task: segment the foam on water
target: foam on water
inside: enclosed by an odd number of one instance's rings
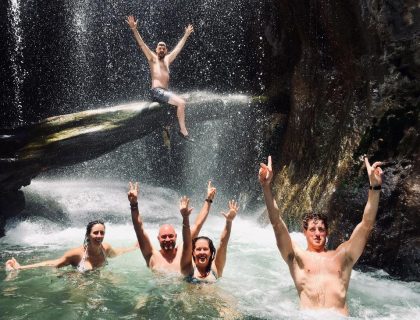
[[[271,226],[262,227],[255,220],[255,216],[242,216],[240,211],[234,222],[228,249],[227,262],[223,278],[203,296],[202,289],[190,288],[178,276],[160,277],[154,276],[147,268],[139,250],[111,260],[98,279],[93,275],[74,279],[70,270],[60,270],[58,274],[51,270],[29,270],[19,273],[17,277],[1,284],[0,305],[10,316],[14,312],[9,305],[15,303],[7,298],[17,295],[25,298],[14,307],[32,306],[40,314],[47,312],[48,316],[53,316],[56,308],[54,301],[75,316],[83,314],[82,318],[100,317],[110,319],[116,316],[129,318],[141,314],[156,320],[170,313],[173,319],[194,318],[200,315],[215,319],[228,312],[241,318],[272,319],[340,319],[344,318],[331,311],[299,311],[297,294],[287,266],[279,254]],[[126,195],[127,190],[126,183],[95,181],[37,181],[24,191],[39,194],[43,197],[54,197],[57,202],[64,207],[69,220],[68,226],[44,217],[23,221],[15,221],[8,224],[6,235],[0,240],[1,256],[2,261],[13,255],[24,263],[57,257],[69,248],[81,245],[85,231],[83,212],[101,215],[104,211],[117,213],[118,217],[106,222],[106,241],[115,247],[132,245],[136,240],[130,217]],[[408,283],[392,280],[382,271],[367,273],[353,271],[349,290],[348,301],[352,319],[413,319],[419,317],[420,285],[414,282]],[[176,230],[180,231],[181,219],[178,210],[178,194],[171,190],[142,185],[140,206],[145,220],[145,227],[154,246],[158,247],[157,234],[159,224],[166,219],[174,223]],[[201,233],[212,238],[217,246],[224,221],[218,210],[212,209]],[[91,297],[74,290],[74,286],[88,286],[96,285]],[[292,239],[305,248],[305,239],[301,233],[292,233]],[[52,294],[38,288],[47,280],[55,289]],[[43,302],[33,301],[34,291]],[[32,303],[51,306],[42,309]]]

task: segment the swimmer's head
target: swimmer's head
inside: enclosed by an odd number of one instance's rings
[[[193,246],[192,251],[193,259],[196,265],[205,265],[206,271],[210,273],[212,262],[215,259],[216,249],[211,239],[204,236],[193,238],[192,243]]]
[[[96,220],[89,222],[86,228],[86,232],[84,240],[84,247],[86,247],[90,244],[101,244],[103,240],[105,233],[105,225],[103,221],[101,220]]]
[[[308,229],[308,224],[310,220],[313,220],[318,221],[318,220],[322,221],[326,230],[328,231],[328,219],[326,215],[322,213],[317,213],[309,212],[304,215],[302,222],[303,229],[306,230]]]
[[[306,238],[309,251],[314,251],[318,252],[325,251],[328,233],[328,223],[327,216],[321,213],[307,213],[303,219],[303,232]]]
[[[176,243],[177,235],[173,226],[169,224],[165,224],[160,227],[158,236],[158,240],[160,244],[161,249],[165,251],[171,251],[175,249]]]
[[[166,42],[160,42],[158,43],[156,49],[156,53],[158,57],[160,60],[164,58],[166,55],[168,51],[167,47],[165,43]]]

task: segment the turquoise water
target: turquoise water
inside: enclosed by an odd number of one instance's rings
[[[255,222],[261,211],[238,216],[233,226],[224,276],[214,285],[199,286],[187,284],[177,275],[162,276],[151,273],[146,267],[139,250],[109,260],[109,264],[103,269],[86,274],[79,274],[71,268],[56,269],[44,268],[10,273],[0,270],[0,318],[5,319],[334,319],[343,318],[330,311],[316,312],[303,312],[298,310],[298,298],[286,265],[281,258],[276,247],[273,233],[270,227],[262,227]],[[6,236],[0,240],[0,260],[2,265],[8,257],[14,256],[23,264],[58,257],[66,250],[82,244],[86,221],[101,216],[107,221],[105,241],[116,247],[132,245],[136,239],[130,220],[125,183],[97,181],[46,181],[38,180],[25,190],[29,197],[46,199],[49,207],[59,204],[67,214],[67,220],[56,218],[52,221],[39,217],[24,221],[9,222]],[[369,273],[353,272],[348,297],[351,319],[415,319],[420,317],[420,284],[416,282],[402,282],[390,279],[382,270]],[[146,186],[142,186],[140,208],[143,213],[146,228],[155,246],[158,226],[162,221],[170,221],[179,230],[180,223],[177,202],[180,195],[171,190]],[[222,208],[217,199],[201,234],[211,236],[217,244],[224,221],[219,213]],[[293,233],[292,237],[303,246],[305,242],[301,233]],[[199,200],[192,199],[196,214],[201,204]]]

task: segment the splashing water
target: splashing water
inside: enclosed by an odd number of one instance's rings
[[[81,318],[124,319],[302,319],[343,319],[331,311],[299,311],[297,294],[286,264],[282,260],[276,246],[274,236],[270,227],[262,227],[255,221],[256,213],[245,218],[240,212],[233,225],[224,275],[215,285],[194,286],[184,283],[180,277],[154,275],[147,268],[139,250],[110,260],[107,268],[84,275],[78,274],[71,267],[58,270],[46,268],[21,271],[17,274],[2,272],[5,280],[0,283],[0,308],[7,319],[48,319],[52,318],[71,319]],[[88,220],[102,217],[106,219],[106,241],[115,247],[132,245],[136,241],[126,197],[126,183],[100,180],[84,181],[37,180],[24,190],[26,194],[37,194],[40,198],[56,202],[64,211],[66,224],[48,219],[48,213],[34,212],[30,220],[9,222],[5,237],[0,240],[1,262],[13,256],[24,264],[57,257],[70,248],[81,245],[85,231],[85,225]],[[349,289],[348,302],[352,319],[413,319],[419,317],[420,285],[414,282],[408,283],[392,280],[382,271],[364,273],[353,271]],[[168,189],[142,185],[139,206],[145,221],[145,227],[155,247],[159,247],[156,237],[159,225],[162,221],[173,223],[179,232],[181,223],[177,202],[180,194]],[[224,221],[218,212],[226,206],[217,198],[201,233],[210,236],[217,244]],[[293,233],[292,238],[304,248],[305,240],[301,233]],[[202,200],[193,198],[192,201],[197,213]]]

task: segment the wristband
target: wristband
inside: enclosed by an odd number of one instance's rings
[[[131,210],[138,209],[138,202],[134,203],[130,203],[130,206]]]
[[[205,198],[205,201],[211,204],[213,201],[212,200],[207,198],[206,200]]]
[[[381,185],[376,185],[378,186],[369,186],[369,190],[381,190],[381,188],[382,190]]]

